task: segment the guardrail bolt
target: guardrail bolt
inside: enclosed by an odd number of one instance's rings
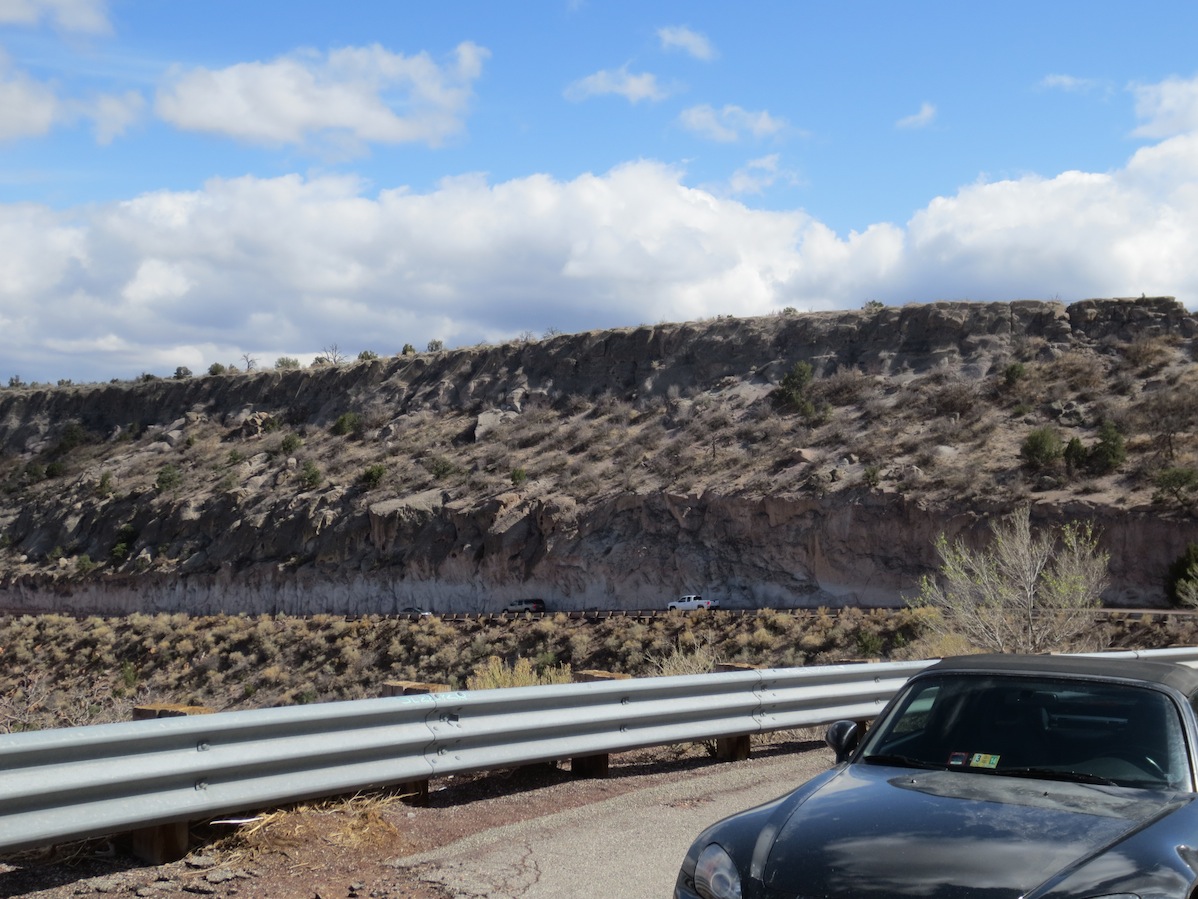
[[[202,752],[208,751],[210,748],[210,743],[206,741],[202,741],[197,744],[197,751]]]
[[[205,791],[208,787],[208,782],[205,780],[198,780],[195,784],[195,791]]]

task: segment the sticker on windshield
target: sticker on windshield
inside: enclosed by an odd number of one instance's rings
[[[968,753],[964,752],[952,752],[949,757],[948,762],[948,766],[961,766],[965,765],[968,758]]]
[[[997,767],[1000,757],[997,755],[978,753],[974,753],[970,759],[969,766],[974,767],[993,769]]]

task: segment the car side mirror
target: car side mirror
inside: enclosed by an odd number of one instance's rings
[[[834,751],[836,762],[840,763],[847,760],[859,744],[862,733],[862,729],[857,721],[841,720],[830,725],[826,733],[825,740],[828,746]]]

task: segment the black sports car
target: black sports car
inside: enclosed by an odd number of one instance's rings
[[[866,897],[919,897],[923,899],[1136,899],[1184,899],[1198,895],[1198,799],[1196,791],[1198,671],[1176,663],[1059,656],[971,656],[941,661],[913,677],[887,706],[867,735],[855,721],[832,724],[826,737],[837,758],[836,766],[774,802],[731,816],[704,831],[688,851],[677,880],[674,899],[862,899]]]

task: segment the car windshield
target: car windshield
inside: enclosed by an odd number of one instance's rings
[[[1156,690],[1129,684],[1052,678],[949,674],[915,680],[886,718],[867,739],[859,760],[866,763],[959,770],[972,773],[1032,777],[1161,789],[1190,789],[1191,779],[1181,721],[1171,698]]]

